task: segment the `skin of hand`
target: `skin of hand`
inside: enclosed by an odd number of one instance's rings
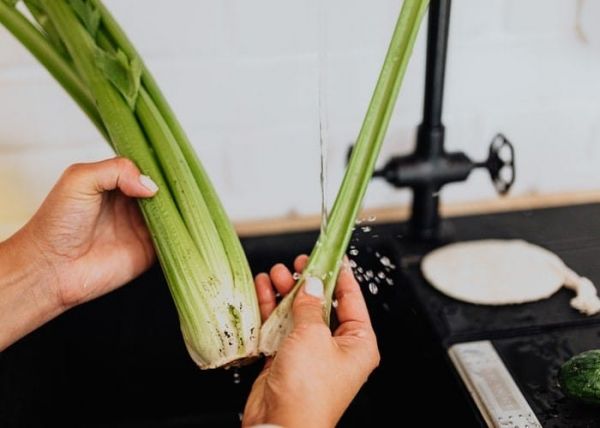
[[[246,404],[243,419],[244,426],[270,423],[290,428],[301,427],[334,427],[371,373],[379,364],[380,357],[375,336],[364,299],[347,260],[343,264],[337,283],[335,294],[338,304],[336,309],[339,325],[333,334],[323,320],[323,283],[315,278],[308,278],[293,302],[294,329],[282,343],[275,357],[268,359],[262,372],[256,379]],[[272,268],[268,276],[265,272],[256,276],[255,281],[262,319],[265,320],[275,307],[275,290],[283,295],[289,292],[295,283],[292,275],[282,263]],[[303,254],[295,260],[294,266],[297,272],[301,272],[309,258]]]
[[[73,165],[66,170],[32,219],[12,237],[0,244],[0,351],[45,322],[72,307],[107,293],[139,275],[153,263],[155,255],[150,236],[134,198],[145,198],[153,196],[159,190],[149,177],[143,176],[133,162],[124,158],[115,158],[99,162]]]

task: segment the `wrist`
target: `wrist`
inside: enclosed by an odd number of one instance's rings
[[[25,232],[21,231],[6,241],[0,243],[0,351],[9,345],[61,313],[63,309],[56,291],[53,270],[33,241],[27,238]]]

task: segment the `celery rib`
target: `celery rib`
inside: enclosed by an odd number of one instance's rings
[[[350,240],[356,218],[374,168],[392,113],[421,22],[428,6],[429,0],[404,0],[400,14],[369,106],[349,163],[325,228],[311,254],[302,278],[296,283],[293,289],[280,303],[261,329],[259,349],[268,356],[275,353],[281,341],[293,329],[293,320],[291,314],[291,306],[305,276],[320,277],[325,284],[326,304],[325,318],[328,323],[331,302],[343,256]]]

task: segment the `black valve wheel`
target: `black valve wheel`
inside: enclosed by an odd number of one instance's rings
[[[507,193],[514,183],[516,178],[515,161],[515,150],[512,144],[504,135],[499,133],[495,136],[490,145],[489,156],[485,164],[489,172],[493,182],[499,194],[503,195]]]

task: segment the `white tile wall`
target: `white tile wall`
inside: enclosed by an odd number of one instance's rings
[[[150,65],[197,148],[231,216],[237,220],[317,213],[319,206],[318,90],[319,62],[318,12],[326,13],[326,48],[327,97],[330,134],[328,195],[331,201],[342,176],[347,146],[356,138],[402,0],[326,0],[323,6],[315,0],[176,0],[169,2],[154,0],[105,0]],[[515,143],[518,160],[518,180],[513,193],[550,192],[600,188],[600,26],[600,1],[588,0],[454,0],[453,5],[444,120],[447,127],[447,147],[453,150],[463,150],[476,159],[483,159],[492,136],[501,129]],[[0,236],[5,236],[30,216],[63,169],[73,162],[105,158],[111,154],[87,119],[47,74],[6,31],[0,27]],[[422,29],[380,159],[411,150],[422,106],[425,39]],[[468,183],[450,186],[443,193],[444,202],[494,197],[494,192],[486,173],[474,173]],[[368,188],[367,206],[395,205],[409,201],[409,194],[376,181]]]

